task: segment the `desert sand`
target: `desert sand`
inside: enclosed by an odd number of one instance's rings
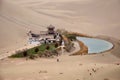
[[[59,56],[60,62],[56,62],[56,58],[48,59],[42,59],[44,58],[34,60],[30,60],[26,61],[25,59],[11,59],[7,58],[3,60],[0,61],[0,80],[119,80],[120,78],[119,73],[120,75],[120,65],[119,65],[115,63],[120,63],[120,14],[120,1],[118,0],[63,0],[0,0],[0,53],[1,55],[17,49],[23,47],[28,44],[27,41],[27,37],[26,33],[30,30],[34,31],[34,32],[38,33],[39,31],[46,30],[46,27],[50,24],[54,25],[58,29],[65,29],[69,31],[82,33],[85,34],[93,36],[99,36],[99,37],[107,40],[112,42],[115,46],[112,50],[105,52],[101,54],[88,55],[80,56],[73,56],[63,55]],[[103,35],[108,36],[107,38],[99,35]]]

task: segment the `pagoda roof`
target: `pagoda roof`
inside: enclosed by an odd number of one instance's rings
[[[50,24],[47,28],[50,29],[48,28],[53,28],[54,29],[56,27]]]

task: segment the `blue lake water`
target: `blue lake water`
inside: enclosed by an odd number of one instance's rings
[[[99,39],[93,38],[79,37],[77,37],[77,39],[83,42],[88,48],[88,53],[98,53],[103,52],[109,50],[113,47],[113,44],[107,41]]]

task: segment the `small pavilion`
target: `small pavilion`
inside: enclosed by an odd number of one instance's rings
[[[55,34],[55,30],[54,32],[55,27],[53,25],[49,25],[47,28],[48,30],[48,34]]]

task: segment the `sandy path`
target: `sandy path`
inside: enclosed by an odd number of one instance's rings
[[[15,50],[6,52],[6,53],[0,55],[0,60],[1,60],[8,57],[8,56],[12,56],[11,55],[16,53],[16,51],[21,51],[27,49],[33,48],[34,47],[38,45],[27,45],[21,48],[19,48]]]
[[[61,56],[63,56],[67,55],[67,56],[72,54],[80,50],[80,47],[77,41],[72,42],[74,43],[74,47],[73,51],[69,52],[69,53],[65,51],[63,53]]]

